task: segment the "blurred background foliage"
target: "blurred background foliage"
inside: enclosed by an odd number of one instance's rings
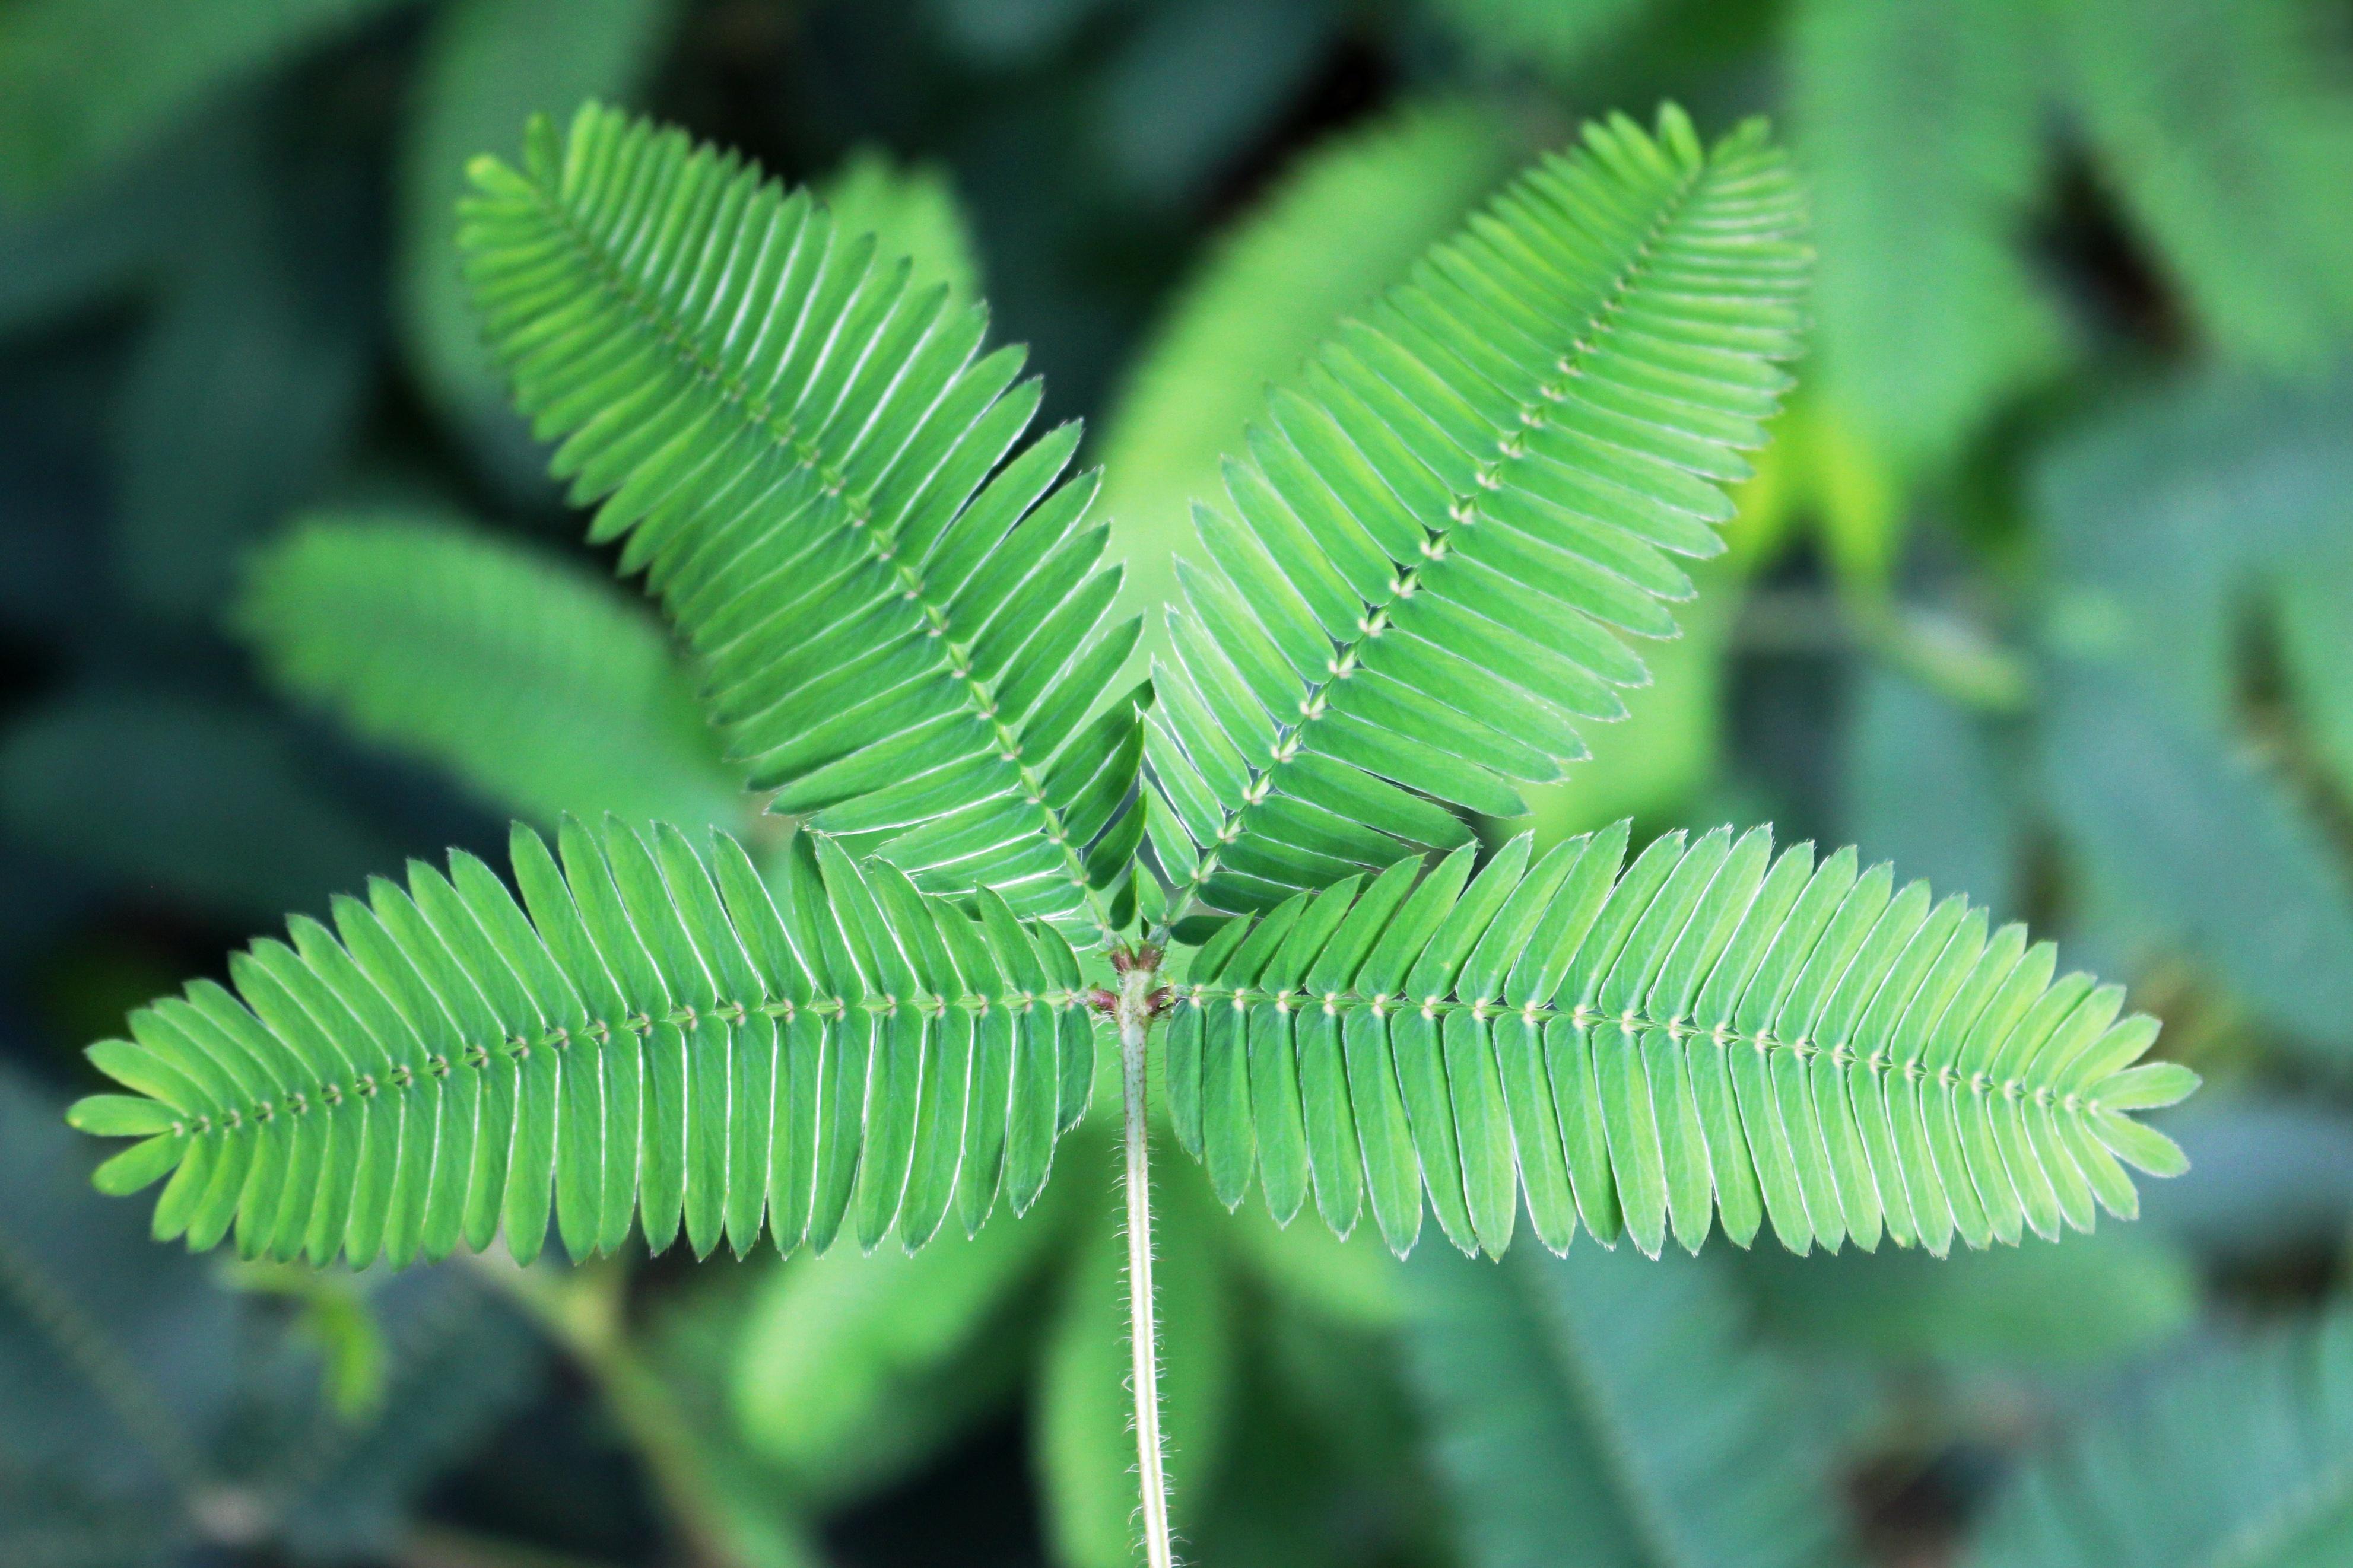
[[[1654,685],[1539,813],[1546,837],[1631,815],[1642,833],[1734,817],[1844,842],[2058,931],[2071,959],[2131,978],[2212,1088],[2168,1125],[2196,1163],[2128,1230],[1982,1257],[1516,1254],[1496,1268],[1222,1212],[1189,1163],[1163,1162],[1162,1300],[1179,1528],[1204,1565],[2166,1564],[2306,1568],[2353,1559],[2353,40],[2344,0],[79,0],[0,4],[0,1563],[62,1568],[193,1563],[557,1568],[1125,1563],[1130,1503],[1110,1132],[1082,1133],[1030,1220],[904,1255],[313,1275],[196,1261],[148,1245],[135,1207],[98,1199],[57,1108],[87,1083],[75,1048],[257,929],[446,844],[493,847],[504,817],[610,808],[765,835],[691,711],[691,672],[581,535],[475,343],[448,246],[464,161],[592,93],[643,105],[813,184],[1032,345],[1052,417],[1087,416],[1139,609],[1174,581],[1166,555],[1270,383],[1579,115],[1677,97],[1709,127],[1770,111],[1813,176],[1821,257],[1816,353]]]

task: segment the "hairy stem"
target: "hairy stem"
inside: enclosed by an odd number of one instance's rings
[[[1145,1066],[1149,1023],[1163,998],[1153,994],[1157,977],[1154,965],[1144,962],[1122,973],[1116,1012],[1121,1044],[1124,1100],[1124,1136],[1132,1377],[1142,1522],[1148,1568],[1171,1568],[1173,1562],[1159,1408],[1157,1347],[1154,1300]]]

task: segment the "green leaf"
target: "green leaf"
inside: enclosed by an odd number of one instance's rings
[[[81,1183],[93,1148],[68,1132],[49,1098],[0,1069],[0,1183],[16,1199],[0,1229],[0,1558],[14,1563],[155,1563],[167,1549],[214,1537],[221,1517],[209,1505],[226,1494],[250,1499],[238,1520],[254,1550],[304,1560],[376,1558],[395,1546],[423,1492],[535,1391],[544,1361],[525,1327],[462,1270],[425,1269],[397,1278],[303,1272],[301,1294],[339,1303],[344,1327],[380,1350],[375,1403],[358,1411],[337,1404],[334,1359],[311,1335],[318,1320],[259,1309],[206,1261],[156,1250],[136,1212],[92,1194]]]
[[[2304,785],[2274,761],[2278,746],[2245,722],[2242,647],[2250,606],[2278,605],[2284,629],[2296,625],[2295,601],[2340,574],[2346,510],[2353,497],[2353,378],[2274,384],[2240,375],[2211,374],[2175,384],[2098,420],[2049,455],[2035,480],[2034,500],[2061,584],[2045,633],[2053,658],[2039,769],[2049,802],[2081,864],[2088,912],[2106,942],[2136,959],[2186,955],[2325,1066],[2343,1063],[2353,997],[2353,897],[2324,820],[2306,805]],[[2281,640],[2294,700],[2310,700],[2312,645],[2289,629]]]
[[[2014,909],[2022,856],[2016,782],[2011,777],[1995,725],[1910,678],[1875,662],[1861,674],[1842,758],[1842,826],[1865,854],[1886,858],[1943,886],[1963,888],[1998,913]]]
[[[806,192],[787,195],[739,159],[593,107],[576,117],[568,142],[536,121],[520,170],[480,159],[459,237],[491,342],[540,436],[566,437],[553,464],[580,503],[601,502],[591,540],[626,539],[622,569],[642,570],[701,663],[707,709],[772,805],[857,855],[881,854],[934,893],[995,888],[1019,914],[1058,920],[1092,943],[1117,927],[1107,892],[1125,870],[1086,857],[1128,812],[1136,718],[1122,701],[1088,724],[1136,630],[1108,616],[1118,573],[1097,566],[1106,533],[1084,520],[1096,486],[1091,476],[1054,488],[1077,436],[1053,432],[1000,467],[1038,405],[1035,382],[1015,388],[1018,351],[980,354],[986,312],[948,303],[944,287],[909,288],[907,263],[844,231]]]
[[[2353,164],[2353,109],[2335,79],[2317,16],[2293,0],[2153,0],[2126,7],[2095,0],[2069,0],[2058,6],[2052,41],[2063,52],[2075,105],[2108,181],[2204,331],[2229,353],[2263,364],[2310,367],[2320,363],[2353,324],[2353,215],[2319,194],[2340,186]]]
[[[2230,1562],[2242,1568],[2321,1568],[2353,1550],[2353,1317],[2341,1310],[2243,1342],[2211,1350],[2084,1422],[2020,1478],[1989,1518],[1966,1561],[1975,1568],[2038,1568],[2053,1563],[2129,1562],[2142,1568]]]
[[[1732,1283],[1706,1259],[1663,1264],[1586,1246],[1557,1260],[1522,1247],[1494,1267],[1435,1256],[1409,1269],[1414,1309],[1408,1333],[1409,1361],[1429,1416],[1436,1462],[1454,1498],[1467,1563],[1477,1568],[1531,1568],[1567,1562],[1600,1568],[1656,1568],[1703,1563],[1721,1568],[1813,1568],[1847,1561],[1827,1446],[1795,1368],[1776,1359],[1744,1318]]]
[[[399,0],[191,0],[159,8],[142,0],[26,0],[0,13],[0,185],[17,196],[40,195],[84,177],[157,138],[190,109],[248,83],[285,61],[396,7]]]
[[[1138,355],[1104,431],[1105,510],[1113,520],[1113,546],[1126,564],[1128,602],[1148,610],[1176,596],[1173,551],[1189,536],[1191,503],[1218,492],[1219,454],[1236,447],[1247,420],[1262,405],[1266,383],[1293,381],[1345,313],[1368,303],[1430,245],[1443,238],[1510,170],[1510,139],[1490,114],[1467,103],[1412,107],[1308,152],[1259,209],[1224,237],[1186,283]]]
[[[2193,1325],[2200,1309],[2200,1279],[2189,1254],[2144,1226],[2050,1244],[2038,1241],[1940,1260],[1909,1253],[1799,1260],[1764,1249],[1746,1265],[1746,1279],[1757,1290],[1763,1315],[1778,1334],[1830,1356],[1848,1356],[1861,1351],[1968,1367],[2024,1363],[2051,1366],[2111,1364],[2160,1347]]]
[[[962,1210],[975,1229],[995,1199],[999,1168],[969,1150],[1036,1145],[1036,1181],[1060,1126],[1054,1099],[973,1076],[961,1057],[986,1037],[1053,1052],[1059,1016],[1084,1014],[1080,996],[1015,981],[956,909],[916,895],[886,866],[861,869],[826,847],[824,873],[803,843],[769,889],[733,839],[714,833],[706,852],[659,824],[649,843],[613,817],[595,835],[566,818],[558,865],[538,836],[518,826],[512,849],[522,904],[481,861],[459,851],[448,875],[412,861],[407,889],[375,879],[367,900],[336,899],[333,928],[298,918],[287,943],[265,940],[230,960],[236,994],[207,980],[132,1015],[129,1039],[100,1043],[90,1054],[101,1071],[171,1107],[181,1158],[156,1209],[156,1233],[204,1250],[233,1232],[241,1256],[397,1263],[486,1247],[496,1234],[525,1262],[542,1248],[551,1212],[572,1257],[619,1247],[637,1217],[657,1249],[683,1229],[698,1255],[726,1240],[742,1255],[765,1225],[782,1250],[828,1246],[847,1217],[869,1248],[909,1209],[904,1246],[927,1241],[946,1206],[924,1173],[942,1167],[978,1194]],[[1018,927],[994,934],[1034,974],[1038,936]],[[955,1079],[976,1085],[969,1097],[927,1100],[924,1085]]]
[[[2022,243],[2027,210],[2043,174],[2039,12],[2035,0],[1808,0],[1798,7],[1790,44],[1794,127],[1820,224],[1822,394],[1903,468],[1944,463],[2021,384],[2052,367],[2059,347],[2055,317],[2031,274]]]
[[[340,717],[363,737],[443,766],[491,804],[551,825],[565,812],[732,826],[747,813],[659,626],[602,576],[545,550],[429,514],[325,514],[309,516],[255,556],[229,618],[280,692]]]
[[[1073,1258],[1038,1373],[1034,1459],[1041,1479],[1049,1544],[1061,1568],[1127,1568],[1135,1560],[1136,1452],[1125,1382],[1129,1373],[1125,1236],[1113,1213],[1106,1210]],[[1155,1295],[1171,1509],[1179,1534],[1206,1504],[1219,1455],[1236,1373],[1229,1293],[1215,1211],[1198,1175],[1187,1168],[1162,1172],[1153,1190]],[[1116,1199],[1117,1194],[1098,1166],[1095,1187]]]
[[[2353,795],[2353,623],[2341,611],[2353,598],[2353,552],[2339,550],[2308,558],[2299,568],[2279,574],[2280,635],[2285,671],[2294,701],[2321,762],[2341,791]]]
[[[1579,727],[1623,716],[1620,692],[1650,678],[1620,632],[1660,637],[1674,631],[1666,604],[1693,591],[1672,557],[1715,555],[1732,507],[1717,485],[1748,474],[1736,449],[1757,447],[1788,378],[1775,363],[1796,353],[1808,261],[1802,206],[1786,163],[1754,123],[1706,151],[1685,117],[1668,108],[1654,137],[1623,118],[1588,127],[1583,149],[1540,163],[1317,355],[1299,395],[1277,393],[1225,478],[1234,517],[1206,513],[1198,526],[1211,564],[1171,618],[1173,658],[1154,667],[1170,742],[1151,752],[1153,782],[1174,806],[1193,800],[1199,862],[1171,905],[1246,912],[1394,859],[1402,849],[1459,843],[1424,797],[1506,816],[1525,809],[1514,784],[1551,783],[1586,750]]]
[[[1222,963],[1198,961],[1176,996],[1171,1039],[1200,1038],[1197,1061],[1171,1052],[1172,1105],[1185,1101],[1180,1058],[1204,1085],[1206,1154],[1222,1199],[1238,1204],[1255,1167],[1280,1219],[1291,1187],[1267,1131],[1303,1120],[1312,1080],[1360,1139],[1309,1141],[1303,1160],[1324,1213],[1345,1232],[1356,1213],[1330,1198],[1366,1179],[1378,1193],[1391,1166],[1418,1181],[1456,1247],[1502,1256],[1514,1230],[1515,1181],[1540,1238],[1564,1250],[1579,1223],[1609,1243],[1622,1227],[1654,1256],[1668,1232],[1696,1251],[1715,1217],[1745,1247],[1767,1215],[1788,1248],[1920,1245],[1941,1257],[1957,1233],[1972,1247],[2093,1226],[2095,1203],[2129,1218],[2137,1204],[2118,1159],[2164,1175],[2179,1165],[2171,1142],[2108,1106],[2151,1098],[2132,1067],[2157,1034],[2145,1015],[2117,1020],[2123,992],[2076,973],[2053,982],[2054,952],[2011,925],[1988,938],[1986,916],[1915,881],[1897,893],[1887,865],[1858,875],[1852,849],[1816,863],[1810,845],[1769,859],[1769,834],[1666,836],[1619,873],[1623,828],[1567,845],[1535,868],[1543,910],[1511,897],[1526,850],[1517,840],[1465,888],[1468,853],[1450,858],[1408,898],[1356,894],[1367,920],[1334,921],[1328,941],[1286,942],[1301,904],[1235,921],[1245,932]],[[1506,921],[1510,971],[1460,957]],[[1412,1243],[1419,1215],[1392,1200],[1381,1226],[1400,1254]],[[1321,1080],[1307,1066],[1335,1027],[1346,1048]],[[1235,1081],[1247,1049],[1248,1084],[1221,1100],[1213,1088]],[[2166,1091],[2195,1081],[2175,1068]]]
[[[670,0],[454,0],[438,7],[428,27],[400,156],[396,273],[402,345],[409,365],[441,414],[505,468],[536,477],[539,466],[507,405],[503,383],[484,348],[452,248],[468,161],[487,146],[506,145],[533,113],[568,114],[584,98],[628,98],[653,68],[674,9]]]
[[[2341,1065],[2353,1043],[2346,1023],[2353,1005],[2353,895],[2327,837],[2248,752],[2150,697],[2140,682],[2094,670],[2075,670],[2054,685],[2043,786],[2083,864],[2090,910],[2123,946],[2144,960],[2168,953],[2187,953],[2321,1060]]]
[[[901,163],[881,147],[865,146],[854,150],[820,187],[819,195],[847,234],[870,233],[911,259],[910,288],[945,284],[951,301],[961,303],[979,297],[981,274],[970,222],[946,170],[931,163]]]

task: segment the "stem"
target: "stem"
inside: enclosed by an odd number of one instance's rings
[[[1141,963],[1123,973],[1116,1012],[1121,1043],[1124,1099],[1124,1138],[1133,1394],[1143,1529],[1148,1568],[1173,1568],[1159,1405],[1157,1348],[1154,1300],[1145,1063],[1148,1028],[1155,1005],[1152,992],[1158,976],[1150,963]]]

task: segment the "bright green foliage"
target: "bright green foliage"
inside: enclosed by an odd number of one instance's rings
[[[333,929],[306,919],[230,960],[237,994],[206,980],[132,1016],[131,1037],[92,1047],[92,1061],[138,1096],[98,1095],[77,1104],[72,1120],[87,1131],[142,1139],[100,1170],[101,1189],[127,1194],[168,1174],[153,1229],[203,1250],[230,1233],[245,1256],[405,1262],[486,1247],[496,1233],[524,1260],[541,1249],[552,1202],[565,1249],[575,1258],[621,1246],[637,1219],[656,1248],[683,1231],[699,1254],[726,1240],[741,1254],[766,1225],[780,1248],[826,1249],[845,1226],[868,1248],[893,1231],[916,1247],[953,1212],[976,1230],[1004,1190],[1019,1211],[1043,1185],[1055,1140],[1083,1110],[1092,1046],[1071,950],[984,893],[979,921],[924,897],[886,866],[859,870],[826,840],[792,855],[768,888],[733,839],[715,833],[705,854],[668,826],[646,839],[610,818],[600,834],[565,823],[561,868],[537,835],[518,826],[512,851],[522,903],[481,860],[455,853],[448,875],[413,862],[407,889],[378,879],[366,900],[337,899]]]
[[[1346,313],[1369,304],[1432,245],[1446,237],[1514,166],[1509,139],[1493,114],[1465,103],[1417,107],[1341,136],[1305,155],[1297,169],[1187,281],[1124,389],[1104,436],[1105,500],[1132,603],[1151,609],[1176,597],[1177,584],[1172,552],[1188,537],[1191,502],[1217,493],[1221,455],[1239,447],[1246,423],[1263,407],[1267,383],[1292,383]]]
[[[1525,810],[1514,782],[1548,783],[1585,750],[1576,725],[1623,715],[1619,691],[1648,678],[1622,635],[1672,636],[1668,602],[1691,593],[1672,555],[1712,556],[1732,509],[1717,484],[1749,472],[1736,449],[1755,447],[1788,377],[1774,363],[1797,353],[1807,260],[1801,199],[1785,162],[1753,124],[1706,151],[1679,111],[1667,110],[1654,138],[1622,117],[1588,128],[1582,152],[1546,160],[1317,355],[1300,394],[1278,393],[1225,478],[1230,510],[1196,514],[1208,567],[1179,566],[1187,603],[1171,616],[1171,659],[1154,668],[1157,707],[1149,720],[1153,846],[1176,886],[1170,909],[1261,910],[1417,847],[1454,848],[1471,831],[1439,802],[1506,817]]]
[[[1774,1356],[1743,1317],[1734,1285],[1706,1259],[1660,1263],[1587,1247],[1557,1260],[1523,1247],[1494,1268],[1439,1257],[1409,1271],[1414,1306],[1407,1346],[1434,1433],[1437,1462],[1453,1495],[1471,1568],[1833,1568],[1844,1561],[1824,1435],[1807,1409],[1808,1389],[1794,1367]]]
[[[1773,852],[1768,832],[1669,835],[1626,864],[1625,824],[1535,858],[1524,836],[1484,858],[1459,811],[1512,816],[1648,675],[1626,637],[1668,637],[1692,583],[1671,557],[1709,558],[1798,345],[1809,257],[1795,180],[1753,124],[1708,150],[1672,108],[1650,134],[1620,116],[1524,177],[1316,356],[1229,463],[1155,681],[1117,692],[1136,627],[1113,622],[1092,478],[1056,485],[1078,438],[1066,428],[1016,452],[1039,395],[965,307],[735,159],[592,106],[565,140],[536,121],[520,171],[480,160],[460,237],[493,348],[625,572],[643,569],[693,653],[706,711],[797,833],[765,881],[733,838],[563,827],[563,864],[518,829],[513,894],[470,856],[388,884],[232,961],[240,1000],[208,983],[144,1011],[96,1059],[142,1095],[84,1101],[84,1127],[146,1139],[105,1168],[111,1191],[171,1175],[157,1229],[270,1256],[436,1257],[498,1232],[527,1258],[554,1221],[572,1254],[615,1247],[638,1221],[650,1242],[748,1247],[765,1223],[786,1247],[978,1228],[1002,1186],[1025,1209],[1090,1092],[1094,1045],[1071,934],[1091,945],[1148,926],[1198,942],[1159,1048],[1172,1125],[1229,1207],[1257,1180],[1281,1223],[1307,1202],[1345,1236],[1367,1209],[1399,1252],[1419,1234],[1423,1193],[1461,1249],[1504,1252],[1523,1194],[1540,1239],[1751,1240],[1767,1220],[1790,1249],[2014,1241],[2137,1207],[2122,1162],[2170,1173],[2180,1152],[2128,1114],[2180,1099],[2194,1075],[2137,1061],[2157,1028],[2023,934],[1841,853]],[[1124,1542],[1125,1502],[1066,1510],[1088,1542]],[[1088,1394],[1042,1440],[1107,1452]],[[1145,817],[1174,893],[1136,869]],[[339,690],[376,687],[346,661]]]
[[[321,515],[302,521],[256,557],[231,620],[279,688],[305,703],[332,711],[371,740],[441,763],[492,804],[551,825],[565,812],[731,826],[747,816],[747,802],[723,765],[660,627],[606,580],[568,561],[437,516],[390,514]]]
[[[1566,1250],[1578,1224],[1611,1244],[1622,1234],[1654,1257],[1669,1235],[1696,1251],[1714,1223],[1745,1247],[1767,1220],[1790,1250],[1894,1241],[1943,1255],[1957,1234],[1972,1247],[2093,1226],[2095,1204],[2129,1218],[2138,1203],[2119,1159],[2162,1176],[2184,1168],[2174,1144],[2127,1113],[2179,1100],[2198,1080],[2173,1063],[2134,1066],[2158,1033],[2150,1016],[2117,1017],[2123,992],[2077,972],[2053,981],[2055,951],[2012,924],[1989,935],[1986,916],[1841,851],[1817,864],[1809,845],[1773,855],[1766,829],[1659,838],[1621,871],[1625,826],[1531,857],[1528,838],[1514,839],[1472,877],[1469,848],[1418,878],[1415,859],[1230,923],[1197,956],[1168,1029],[1165,1072],[1172,1125],[1231,1206],[1255,1175],[1276,1218],[1287,1220],[1313,1192],[1326,1223],[1345,1233],[1366,1206],[1400,1254],[1419,1235],[1423,1191],[1458,1248],[1504,1254],[1523,1197],[1540,1240]]]
[[[586,96],[626,98],[656,59],[659,40],[675,8],[670,0],[450,0],[432,17],[401,156],[397,284],[403,345],[416,374],[442,412],[470,431],[510,418],[504,384],[482,347],[480,324],[470,305],[452,247],[467,161],[485,146],[509,144],[515,127],[534,112],[565,112]]]
[[[2067,0],[2054,8],[2078,109],[2105,173],[2207,330],[2228,349],[2261,362],[2295,366],[2318,365],[2353,326],[2353,212],[2313,193],[2342,188],[2353,172],[2353,110],[2329,79],[2315,11],[2292,0]]]
[[[1824,395],[1896,459],[1907,465],[1947,459],[1978,417],[2055,358],[2056,323],[2030,275],[2021,245],[2025,208],[2042,175],[2035,0],[1805,0],[1793,16],[1794,117],[1798,147],[1814,196],[1822,255],[1819,292]]]
[[[1969,1562],[1976,1568],[2183,1568],[2228,1563],[2234,1568],[2320,1568],[2353,1558],[2353,1316],[2341,1310],[2319,1322],[2208,1354],[2096,1421],[2026,1475],[1994,1515]]]
[[[1090,939],[1118,927],[1141,813],[1126,810],[1141,736],[1124,701],[1089,721],[1135,638],[1135,623],[1108,620],[1119,574],[1098,567],[1105,531],[1084,521],[1095,479],[1055,485],[1079,435],[1064,426],[1004,462],[1037,407],[1037,383],[1013,387],[1019,351],[979,353],[986,310],[946,303],[944,286],[911,290],[904,260],[877,260],[872,237],[846,236],[805,192],[786,195],[738,159],[594,106],[576,118],[568,143],[536,121],[521,171],[481,159],[459,239],[490,337],[540,436],[565,437],[553,466],[581,503],[601,501],[592,540],[626,539],[621,565],[648,578],[701,663],[709,710],[771,805],[858,854],[881,853],[933,891],[994,887],[1018,914],[1063,920]]]
[[[952,303],[965,303],[979,297],[980,271],[967,219],[945,170],[930,163],[902,165],[878,147],[856,149],[820,187],[819,195],[833,215],[839,232],[849,235],[874,234],[880,245],[905,254],[913,264],[908,287],[918,290],[944,283]]]
[[[38,194],[96,170],[158,135],[176,115],[236,82],[259,74],[280,59],[396,6],[400,0],[22,0],[0,11],[0,186],[14,195]]]

